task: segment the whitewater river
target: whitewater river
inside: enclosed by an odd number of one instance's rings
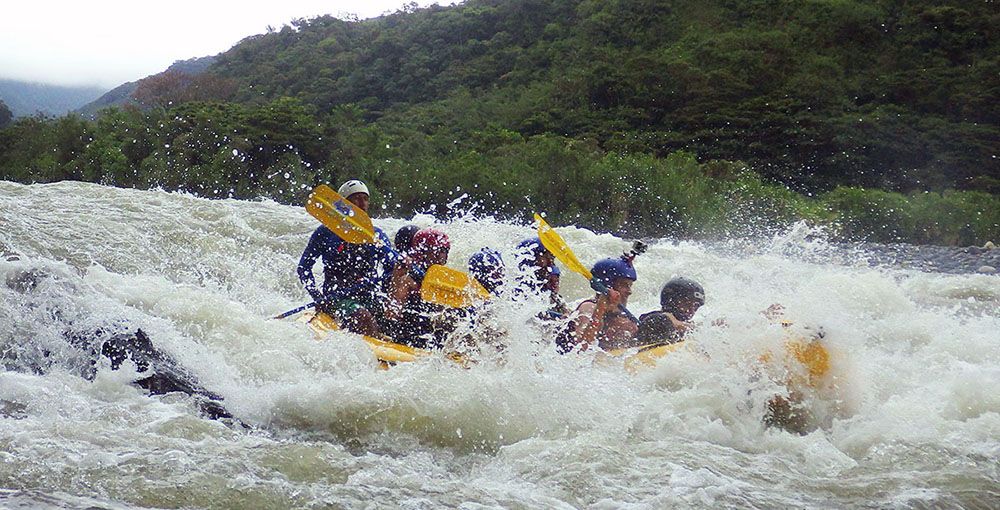
[[[708,294],[692,339],[704,354],[677,352],[650,369],[631,376],[617,360],[597,360],[591,355],[558,356],[531,322],[535,303],[509,306],[499,314],[509,347],[502,362],[488,359],[466,369],[437,357],[380,372],[362,340],[341,332],[319,341],[304,324],[267,318],[308,301],[293,271],[315,222],[302,209],[269,202],[212,201],[166,192],[126,190],[78,183],[27,186],[0,181],[0,508],[439,508],[804,508],[997,508],[1000,502],[1000,276],[939,274],[857,264],[818,263],[808,252],[833,249],[822,241],[794,233],[762,241],[750,256],[693,242],[659,241],[635,261],[639,276],[630,308],[637,313],[656,308],[659,287],[674,274],[702,281]],[[102,366],[92,382],[79,376],[81,357],[62,338],[68,324],[97,326],[117,321],[138,326],[217,394],[245,427],[201,418],[191,398],[180,394],[150,397],[129,383],[138,377],[130,364],[117,372]],[[802,436],[762,425],[766,398],[785,390],[771,379],[752,376],[747,364],[783,341],[781,325],[771,324],[759,311],[780,302],[797,328],[823,328],[832,368],[824,385],[806,395],[812,431]],[[531,234],[531,228],[478,218],[439,225],[451,236],[453,268],[482,246],[494,246],[510,257],[517,242]],[[559,229],[585,263],[623,252],[628,241],[579,229]],[[3,283],[31,268],[52,275],[29,299]],[[564,269],[562,293],[572,300],[587,296],[585,281]],[[375,219],[391,236],[404,221]]]

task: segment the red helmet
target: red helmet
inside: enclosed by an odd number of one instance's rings
[[[446,255],[450,249],[450,241],[447,235],[443,232],[433,228],[424,228],[414,234],[412,241],[410,253],[411,257],[425,262],[431,254],[437,252],[444,252]]]

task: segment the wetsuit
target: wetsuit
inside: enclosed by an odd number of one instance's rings
[[[398,256],[385,233],[379,228],[375,228],[376,239],[374,244],[353,244],[345,242],[325,226],[320,226],[313,233],[301,257],[297,270],[298,277],[321,310],[335,315],[337,319],[344,320],[363,306],[374,313],[378,312],[383,279],[387,279]],[[319,257],[323,259],[323,279],[322,293],[317,287],[312,268]]]

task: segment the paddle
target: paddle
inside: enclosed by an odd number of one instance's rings
[[[298,313],[307,309],[312,308],[316,306],[316,302],[312,302],[305,305],[303,305],[273,317],[273,319],[278,319],[278,320],[286,318],[290,316]]]
[[[595,279],[589,269],[582,264],[563,239],[539,214],[535,213],[534,217],[538,224],[538,234],[543,246],[568,268],[586,278],[594,290],[602,294],[607,294],[609,290],[603,283]],[[619,305],[620,310],[633,320],[638,322],[637,318],[622,305]]]
[[[306,211],[345,241],[354,244],[375,244],[374,228],[368,214],[327,186],[321,184],[315,188],[308,198],[306,205]]]
[[[570,270],[579,274],[584,277],[589,281],[593,281],[593,277],[589,269],[580,262],[573,252],[562,238],[539,214],[535,213],[534,218],[538,223],[538,232],[539,238],[545,248],[549,251]]]
[[[453,308],[464,308],[490,298],[490,294],[478,281],[471,277],[467,273],[440,265],[431,265],[425,275],[420,290],[421,298],[425,301]]]

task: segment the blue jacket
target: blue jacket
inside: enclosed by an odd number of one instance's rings
[[[380,291],[383,281],[389,277],[398,256],[385,233],[379,228],[375,228],[376,244],[352,244],[344,241],[326,227],[321,225],[313,233],[301,257],[297,270],[298,277],[315,301],[334,300],[349,298],[366,300],[372,298]],[[324,279],[321,293],[317,287],[313,272],[313,267],[318,258],[323,258]]]

